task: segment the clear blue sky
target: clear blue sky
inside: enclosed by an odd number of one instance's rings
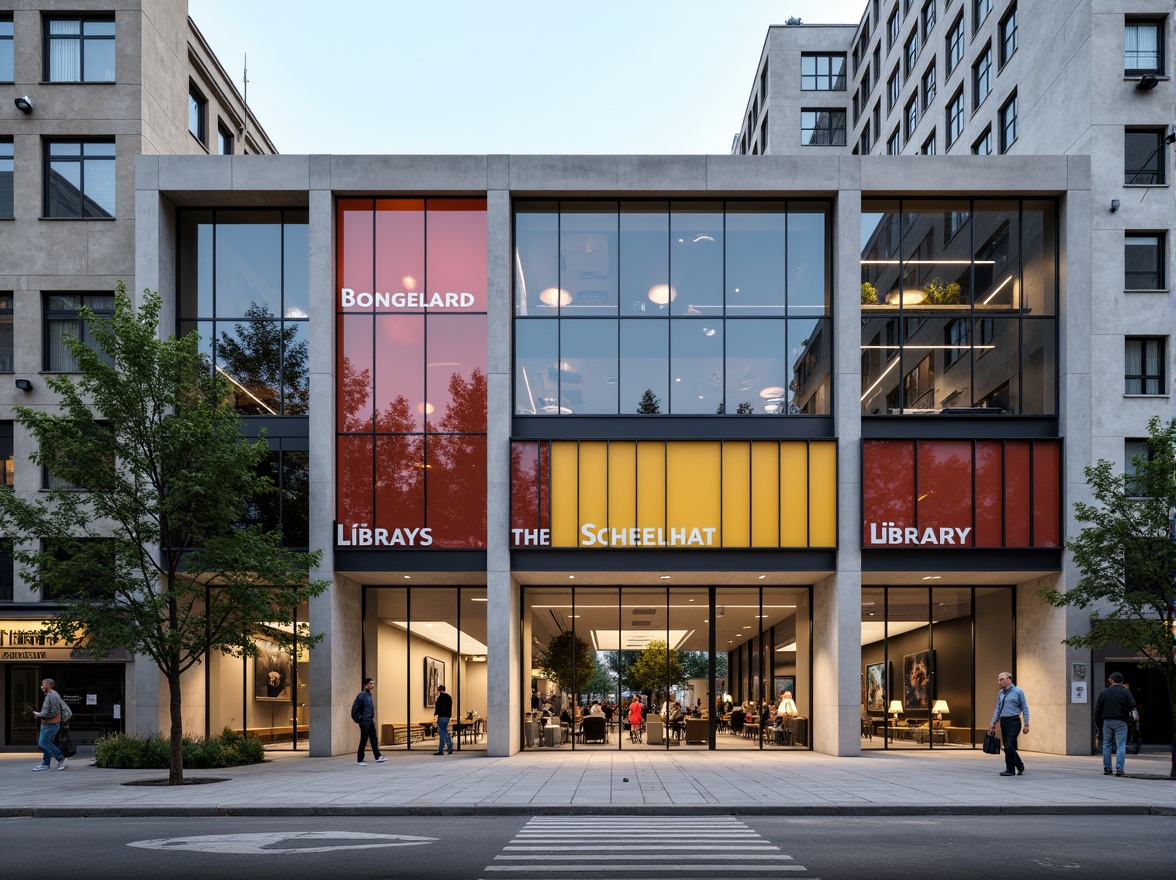
[[[244,56],[248,55],[249,103],[281,153],[665,153],[726,154],[738,129],[768,28],[796,15],[806,23],[858,23],[868,0],[591,0],[337,0],[327,3],[296,0],[189,0],[189,12],[240,89]]]

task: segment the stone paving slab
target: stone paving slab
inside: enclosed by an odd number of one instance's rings
[[[103,770],[93,766],[91,757],[79,755],[65,772],[30,773],[38,757],[30,753],[0,753],[0,816],[76,816],[532,814],[676,812],[685,814],[892,815],[1034,813],[1176,815],[1176,783],[1165,779],[1106,777],[1101,772],[1101,758],[1024,754],[1028,771],[1018,778],[999,777],[1004,762],[980,752],[872,752],[856,758],[837,758],[810,752],[712,753],[528,752],[504,759],[469,753],[439,763],[421,754],[390,752],[386,763],[359,767],[351,756],[312,758],[303,753],[270,753],[266,764],[212,771],[189,771],[190,776],[225,778],[223,783],[179,787],[129,786],[125,782],[166,777],[163,771]],[[1165,776],[1171,763],[1167,753],[1128,756],[1128,774]]]

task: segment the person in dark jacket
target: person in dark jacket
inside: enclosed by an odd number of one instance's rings
[[[1111,775],[1112,748],[1115,754],[1115,775],[1121,777],[1125,775],[1125,766],[1126,744],[1128,724],[1137,705],[1129,690],[1123,683],[1123,675],[1117,671],[1110,675],[1110,685],[1100,693],[1095,705],[1095,722],[1097,729],[1101,731],[1104,775]]]
[[[435,706],[439,737],[438,750],[433,754],[442,755],[447,750],[448,754],[453,754],[453,742],[448,730],[448,726],[452,716],[453,706],[452,697],[446,693],[444,685],[438,685]]]
[[[357,765],[366,767],[365,753],[366,745],[370,741],[372,752],[377,763],[384,763],[387,759],[381,755],[378,746],[378,739],[374,719],[374,704],[371,693],[376,684],[373,678],[369,677],[364,679],[363,688],[356,697],[352,707],[352,718],[360,726],[360,738],[357,753]]]

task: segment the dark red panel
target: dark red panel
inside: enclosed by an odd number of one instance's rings
[[[372,384],[374,368],[373,335],[373,318],[369,315],[345,315],[339,317],[337,323],[338,340],[337,349],[339,358],[338,373],[337,429],[341,432],[369,432],[372,428]]]
[[[539,441],[527,441],[511,443],[511,484],[512,488],[511,507],[512,529],[539,529]]]
[[[1038,440],[1033,443],[1033,544],[1037,547],[1061,547],[1060,525],[1061,521],[1061,502],[1060,481],[1061,477],[1060,442],[1055,440]]]
[[[374,276],[374,223],[374,202],[370,199],[343,199],[338,202],[337,251],[338,283],[337,298],[341,289],[348,288],[357,291],[372,291]],[[346,311],[365,311],[353,306]],[[339,299],[336,299],[336,306],[341,308]]]
[[[425,489],[423,435],[377,437],[375,445],[376,455],[375,489],[376,495],[376,526],[389,530],[391,546],[421,546],[420,536],[410,536],[404,533],[404,529],[419,529],[425,525]],[[395,542],[391,532],[396,529],[402,530],[400,537],[406,544]]]
[[[1030,442],[1026,440],[1008,440],[1006,444],[1006,472],[1005,476],[1006,520],[1005,547],[1030,547],[1031,474],[1030,469]]]
[[[974,546],[972,514],[972,442],[968,440],[924,440],[918,442],[917,499],[917,524],[920,544],[935,546]]]
[[[485,433],[487,429],[487,316],[439,314],[434,312],[429,315],[427,322],[427,349],[426,398],[432,409],[428,419],[428,431],[459,433]]]
[[[337,448],[337,522],[345,527],[356,523],[373,523],[373,442],[371,436],[339,436]]]
[[[425,282],[425,222],[424,199],[382,199],[375,202],[375,290],[382,293],[423,293]],[[377,311],[423,311],[422,307],[393,306],[377,306]]]
[[[551,529],[550,495],[551,479],[550,471],[551,467],[550,458],[551,454],[550,441],[544,441],[540,443],[539,471],[538,475],[539,495],[539,522],[540,528]]]
[[[999,547],[1003,545],[1004,503],[1004,484],[1003,475],[1004,443],[998,440],[977,440],[975,451],[975,547]]]
[[[427,467],[427,522],[432,532],[434,548],[484,548],[486,544],[486,436],[430,435],[427,439],[426,455]]]
[[[374,394],[378,432],[405,433],[422,431],[426,408],[424,373],[425,349],[424,340],[425,320],[423,315],[403,314],[380,314],[375,317],[375,359]]]
[[[486,201],[478,199],[430,199],[427,206],[427,293],[469,293],[473,295],[472,305],[462,307],[462,311],[486,311],[487,257],[487,234]]]
[[[915,526],[914,466],[915,456],[913,440],[869,440],[864,442],[862,458],[863,524],[863,546],[883,546],[887,540],[881,531],[884,523],[893,523],[898,527]],[[874,534],[881,537],[877,542],[872,539],[871,526],[875,529]]]

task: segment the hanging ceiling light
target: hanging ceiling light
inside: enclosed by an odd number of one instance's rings
[[[649,289],[648,298],[653,302],[659,305],[665,305],[674,300],[677,295],[677,291],[671,286],[667,284],[656,284]]]

